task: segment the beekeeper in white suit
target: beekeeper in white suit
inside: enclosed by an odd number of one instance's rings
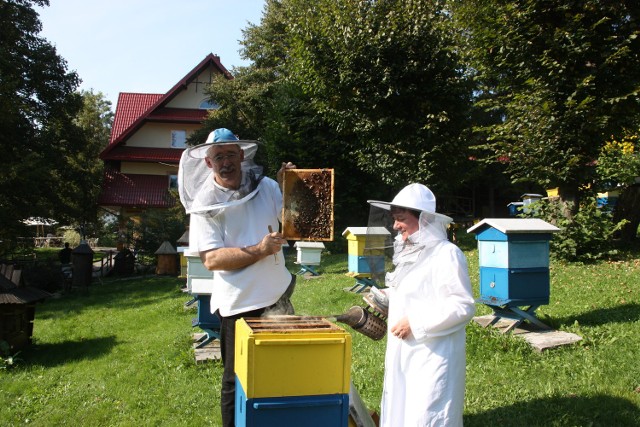
[[[376,298],[388,299],[388,333],[380,427],[445,426],[462,426],[465,383],[465,326],[473,317],[475,309],[465,256],[457,246],[447,240],[447,226],[453,219],[435,212],[436,200],[432,192],[425,185],[413,183],[401,190],[392,202],[368,201],[372,207],[387,210],[393,217],[393,228],[396,232],[393,257],[394,271],[386,274],[386,289],[377,293]]]

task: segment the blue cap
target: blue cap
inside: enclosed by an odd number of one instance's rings
[[[204,158],[208,149],[213,145],[218,145],[216,146],[233,144],[239,146],[244,152],[244,159],[249,160],[253,158],[258,148],[258,141],[252,140],[239,140],[232,131],[226,128],[219,128],[209,133],[209,134],[204,144],[202,144],[192,147],[187,150],[189,156],[193,158]]]
[[[232,131],[228,129],[224,128],[218,128],[220,129],[215,129],[212,133],[212,142],[238,141],[238,139]]]

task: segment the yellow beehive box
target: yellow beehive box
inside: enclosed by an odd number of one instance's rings
[[[239,382],[248,398],[299,396],[348,393],[350,382],[351,335],[343,329],[325,319],[317,317],[285,316],[269,316],[271,317],[239,319],[236,323],[235,360],[235,372]]]
[[[186,278],[187,276],[187,265],[188,267],[187,259],[185,255],[185,250],[188,250],[188,247],[177,247],[177,252],[179,253],[180,265],[180,273],[179,278]]]
[[[347,239],[348,247],[348,255],[362,256],[364,255],[371,256],[377,256],[384,255],[384,249],[385,244],[390,237],[390,233],[385,227],[347,227],[341,235]],[[365,248],[367,249],[367,253],[365,255]]]

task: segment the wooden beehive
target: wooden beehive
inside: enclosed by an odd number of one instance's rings
[[[347,240],[348,244],[348,269],[350,273],[356,274],[362,277],[370,277],[372,266],[374,271],[381,272],[385,271],[385,262],[384,249],[387,240],[391,239],[390,232],[384,227],[347,227],[342,234]],[[370,247],[368,250],[366,246]]]
[[[156,274],[161,275],[177,275],[177,255],[178,253],[168,241],[164,241],[155,253],[157,259]]]
[[[330,394],[344,394],[349,392],[351,361],[351,335],[342,328],[324,318],[308,316],[283,316],[256,318],[243,318],[236,321],[235,360],[234,370],[239,383],[248,398],[319,395]]]
[[[325,241],[332,241],[334,232],[334,217],[333,213],[334,195],[334,169],[290,169],[285,171],[283,182],[284,186],[283,195],[282,232],[285,239],[290,240]]]
[[[487,218],[467,230],[475,233],[478,244],[480,275],[480,297],[477,302],[498,306],[511,306],[540,305],[549,303],[550,289],[549,256],[549,242],[558,228],[540,219],[534,218]]]
[[[51,296],[49,293],[34,287],[20,285],[14,283],[4,275],[0,275],[0,341],[5,341],[9,346],[11,352],[15,352],[23,349],[31,343],[32,336],[35,317],[36,303],[41,301]],[[21,270],[15,270],[11,269],[10,273]],[[10,269],[5,269],[5,273]]]

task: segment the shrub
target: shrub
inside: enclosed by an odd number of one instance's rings
[[[68,242],[69,243],[71,248],[73,248],[77,247],[80,243],[81,237],[79,233],[77,231],[68,229],[70,230],[65,230],[64,234],[63,235],[64,242]]]
[[[588,198],[581,203],[576,214],[570,218],[563,214],[563,210],[572,211],[573,204],[564,205],[558,201],[541,200],[528,206],[528,213],[523,213],[519,216],[528,217],[538,217],[560,228],[550,243],[551,254],[558,259],[575,262],[589,262],[613,256],[618,253],[614,248],[613,235],[626,223],[626,219],[615,224],[610,213],[597,209],[596,198]]]

